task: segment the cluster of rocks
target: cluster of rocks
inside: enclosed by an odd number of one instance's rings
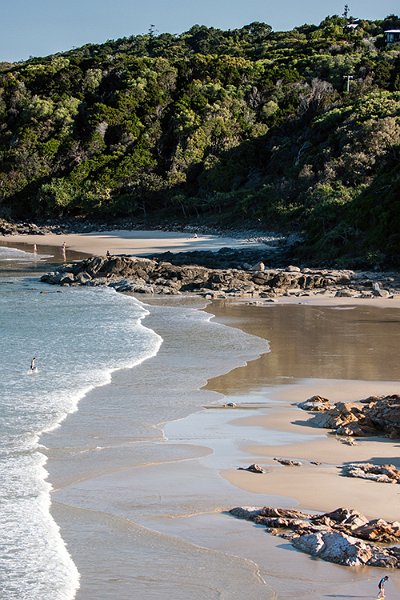
[[[389,483],[400,484],[400,470],[395,467],[397,466],[390,464],[378,465],[370,463],[351,463],[342,466],[342,475],[352,477],[366,479],[382,483]]]
[[[49,233],[60,234],[93,232],[94,231],[99,232],[124,229],[128,229],[133,230],[141,228],[141,224],[127,222],[126,220],[110,223],[91,221],[85,218],[72,218],[43,220],[36,223],[30,222],[17,222],[8,219],[0,218],[0,235],[34,234],[39,235],[43,235]],[[157,227],[152,228],[157,230]]]
[[[208,251],[167,252],[153,256],[158,260],[168,262],[175,265],[196,265],[219,269],[237,269],[247,270],[256,268],[261,271],[266,271],[265,263],[274,268],[281,267],[287,261],[286,256],[294,241],[290,236],[283,238],[275,234],[252,238],[252,240],[266,247],[222,248],[217,252]],[[363,271],[355,272],[351,270],[319,269],[314,269],[311,271],[335,275],[338,272],[347,274],[348,278],[343,281],[338,282],[334,280],[329,287],[336,297],[387,297],[400,292],[400,277],[398,273],[388,273]],[[299,272],[308,273],[310,269],[293,266],[289,268]]]
[[[313,426],[330,429],[339,435],[360,437],[373,436],[385,436],[395,439],[400,438],[400,395],[395,394],[387,396],[377,397],[373,396],[356,403],[337,402],[333,404],[328,400],[319,396],[314,396],[305,402],[298,405],[302,409],[318,413],[310,419],[308,423]]]
[[[324,293],[353,285],[359,280],[352,271],[340,270],[319,270],[289,266],[285,268],[266,269],[262,262],[254,265],[242,264],[240,269],[235,268],[217,269],[194,264],[184,265],[177,265],[158,259],[123,256],[97,256],[58,267],[57,271],[43,275],[42,281],[53,284],[68,285],[106,285],[114,287],[118,291],[151,294],[180,294],[186,292],[199,294],[209,298],[233,296],[266,298],[273,301],[274,297],[282,295],[302,295],[318,292]],[[221,256],[226,255],[226,248],[219,252],[211,253],[216,261]],[[369,282],[370,290],[373,282]]]
[[[26,222],[18,223],[14,223],[0,218],[0,235],[10,235],[25,234],[44,235],[53,231],[50,227],[46,226],[39,226],[33,223]]]
[[[265,526],[268,532],[274,535],[282,537],[290,541],[294,547],[311,555],[327,561],[347,566],[359,566],[364,565],[377,567],[400,568],[400,546],[390,546],[379,544],[392,544],[400,542],[400,522],[388,522],[382,519],[369,520],[362,514],[352,509],[340,508],[332,512],[323,514],[307,514],[301,511],[270,507],[257,508],[253,507],[235,507],[229,513],[238,518],[249,520],[259,525]]]
[[[266,236],[262,237],[246,238],[247,245],[239,248],[223,247],[217,251],[207,250],[196,250],[181,252],[173,252],[169,251],[151,256],[161,262],[168,262],[176,266],[193,265],[202,266],[214,269],[226,269],[249,270],[255,266],[259,266],[258,270],[265,270],[265,265],[264,261],[268,260],[269,267],[277,267],[282,265],[283,258],[282,254],[287,246],[290,242],[283,241],[277,237]]]

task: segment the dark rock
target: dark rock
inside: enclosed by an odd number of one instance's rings
[[[84,285],[93,278],[86,272],[84,271],[79,273],[76,276],[76,280],[80,285]]]
[[[73,273],[64,273],[59,279],[58,283],[62,285],[70,285],[76,282],[75,277]]]
[[[387,522],[382,519],[368,521],[365,516],[352,509],[340,508],[330,513],[319,515],[308,515],[298,511],[268,507],[259,508],[253,507],[237,507],[229,511],[233,516],[252,521],[260,525],[264,525],[271,534],[279,536],[290,541],[294,547],[311,555],[333,563],[349,566],[359,566],[364,565],[391,568],[400,568],[400,547],[382,547],[376,543],[391,543],[400,540],[400,522]]]
[[[209,293],[212,297],[239,296],[244,297],[249,296],[274,297],[285,294],[305,294],[331,290],[336,286],[351,281],[351,286],[356,286],[359,280],[352,271],[322,270],[305,269],[299,272],[299,267],[290,267],[286,269],[270,269],[251,271],[237,267],[238,264],[254,264],[249,259],[255,256],[248,250],[222,249],[218,252],[165,253],[157,258],[141,258],[124,255],[103,257],[95,256],[88,259],[59,267],[57,272],[72,273],[75,277],[75,284],[80,285],[102,285],[105,279],[107,284],[119,279],[126,279],[132,287],[147,285],[152,286],[155,294],[174,294],[189,292],[205,295]],[[55,277],[42,280],[50,283],[58,283]],[[91,279],[79,275],[85,272]]]

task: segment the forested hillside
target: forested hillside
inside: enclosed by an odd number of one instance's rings
[[[78,215],[111,220],[122,216],[145,224],[171,221],[305,232],[304,252],[315,258],[356,264],[400,265],[400,44],[385,45],[383,31],[400,27],[400,19],[392,15],[381,21],[357,21],[335,16],[326,18],[319,26],[304,25],[287,32],[273,32],[266,23],[254,23],[237,30],[224,31],[197,25],[182,35],[148,33],[99,45],[88,45],[64,53],[14,64],[0,63],[0,213],[7,216],[36,218]]]

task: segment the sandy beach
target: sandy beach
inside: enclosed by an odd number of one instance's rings
[[[168,329],[161,316],[150,316],[145,325],[161,332],[165,342],[161,352],[135,370],[116,372],[111,384],[90,393],[59,430],[43,437],[48,456],[49,479],[54,486],[52,511],[82,578],[77,600],[131,598],[155,600],[174,590],[174,598],[219,598],[219,591],[228,580],[225,598],[243,598],[248,589],[253,598],[372,598],[382,569],[350,569],[311,559],[252,525],[227,516],[223,512],[237,505],[302,507],[307,510],[328,511],[343,506],[355,508],[371,518],[399,519],[399,486],[341,477],[339,466],[347,462],[364,461],[400,465],[398,440],[361,439],[355,446],[347,446],[326,431],[308,426],[306,413],[295,405],[316,393],[335,401],[355,401],[369,396],[399,392],[400,301],[396,299],[362,300],[313,297],[257,306],[244,302],[220,301],[207,306],[206,312],[214,316],[213,321],[254,336],[255,351],[248,345],[244,359],[243,341],[231,345],[231,357],[222,355],[212,332],[193,340],[185,329]],[[4,238],[7,243],[40,244],[56,247],[65,241],[69,250],[91,254],[120,253],[137,254],[186,249],[215,249],[245,242],[207,236],[192,239],[183,234],[137,231],[65,236],[15,236]],[[129,440],[129,423],[138,416],[124,413],[132,394],[142,402],[162,386],[174,407],[181,394],[192,397],[192,412],[163,420],[161,411],[158,419],[150,425],[155,437]],[[204,307],[201,301],[147,299],[149,306],[182,306]],[[179,365],[187,369],[187,386],[177,389],[168,376]],[[400,574],[391,571],[388,598],[400,593]],[[111,417],[112,436],[97,422],[101,404],[103,413]],[[284,467],[273,460],[278,457],[298,459],[305,463],[300,467]],[[268,471],[260,476],[237,469],[255,462]],[[200,571],[208,572],[217,582],[205,593]],[[184,587],[178,575],[183,569],[194,588]],[[159,572],[153,587],[148,575],[155,563]],[[226,402],[235,402],[236,408],[222,408]],[[143,422],[149,423],[154,416],[146,415]],[[169,581],[162,590],[161,577]],[[135,562],[120,558],[134,556]]]
[[[212,250],[217,250],[225,246],[236,247],[249,246],[250,242],[244,238],[240,239],[236,238],[211,235],[196,235],[179,232],[135,230],[113,230],[111,231],[60,235],[56,234],[34,235],[16,235],[0,236],[0,241],[9,244],[22,244],[52,247],[59,249],[65,242],[67,257],[69,251],[93,255],[105,255],[108,250],[112,254],[127,254],[136,255],[158,253],[169,251]]]
[[[226,324],[236,312],[241,328],[251,333],[268,336],[272,351],[242,370],[252,388],[268,386],[268,397],[274,408],[268,415],[252,418],[238,417],[233,421],[237,426],[260,427],[285,432],[307,431],[311,439],[301,443],[272,446],[262,440],[255,444],[243,444],[242,449],[251,462],[255,462],[268,469],[268,477],[255,477],[243,471],[232,470],[223,472],[224,477],[239,487],[260,493],[275,493],[293,498],[295,504],[306,510],[329,511],[341,506],[353,507],[369,516],[397,520],[399,513],[399,492],[396,486],[375,485],[371,482],[341,477],[339,466],[348,462],[392,463],[399,467],[398,442],[384,438],[380,440],[361,438],[350,447],[324,430],[308,427],[307,422],[310,415],[295,406],[316,393],[333,401],[353,402],[374,395],[388,395],[399,391],[399,369],[394,359],[399,341],[399,331],[391,331],[394,323],[400,323],[397,309],[384,302],[348,304],[346,309],[334,299],[321,303],[316,298],[304,304],[288,304],[284,313],[280,307],[260,307],[253,309],[253,319],[239,304],[233,307],[215,306],[210,309]],[[215,379],[208,385],[234,398],[241,386],[241,369],[236,373]],[[367,330],[358,337],[349,335],[349,331],[354,325],[354,310],[358,310],[357,318],[364,321]],[[296,459],[304,462],[302,468],[283,467],[273,460],[277,457]],[[285,323],[289,323],[291,339],[282,339]],[[289,382],[283,385],[278,381],[288,377]],[[334,331],[334,340],[326,331]],[[321,462],[316,467],[311,461]],[[232,375],[236,381],[232,387]],[[366,349],[366,342],[372,345]]]

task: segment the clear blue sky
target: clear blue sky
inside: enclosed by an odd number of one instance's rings
[[[180,33],[187,30],[195,23],[225,29],[234,29],[255,21],[261,21],[271,24],[274,30],[286,30],[305,23],[319,23],[326,15],[343,14],[345,1],[336,0],[144,0],[2,0],[0,14],[0,61],[12,61],[23,60],[31,56],[42,56],[80,46],[86,43],[101,43],[108,40],[147,32],[152,23],[159,32]],[[381,19],[390,14],[400,14],[400,0],[347,0],[352,16],[370,19]]]

